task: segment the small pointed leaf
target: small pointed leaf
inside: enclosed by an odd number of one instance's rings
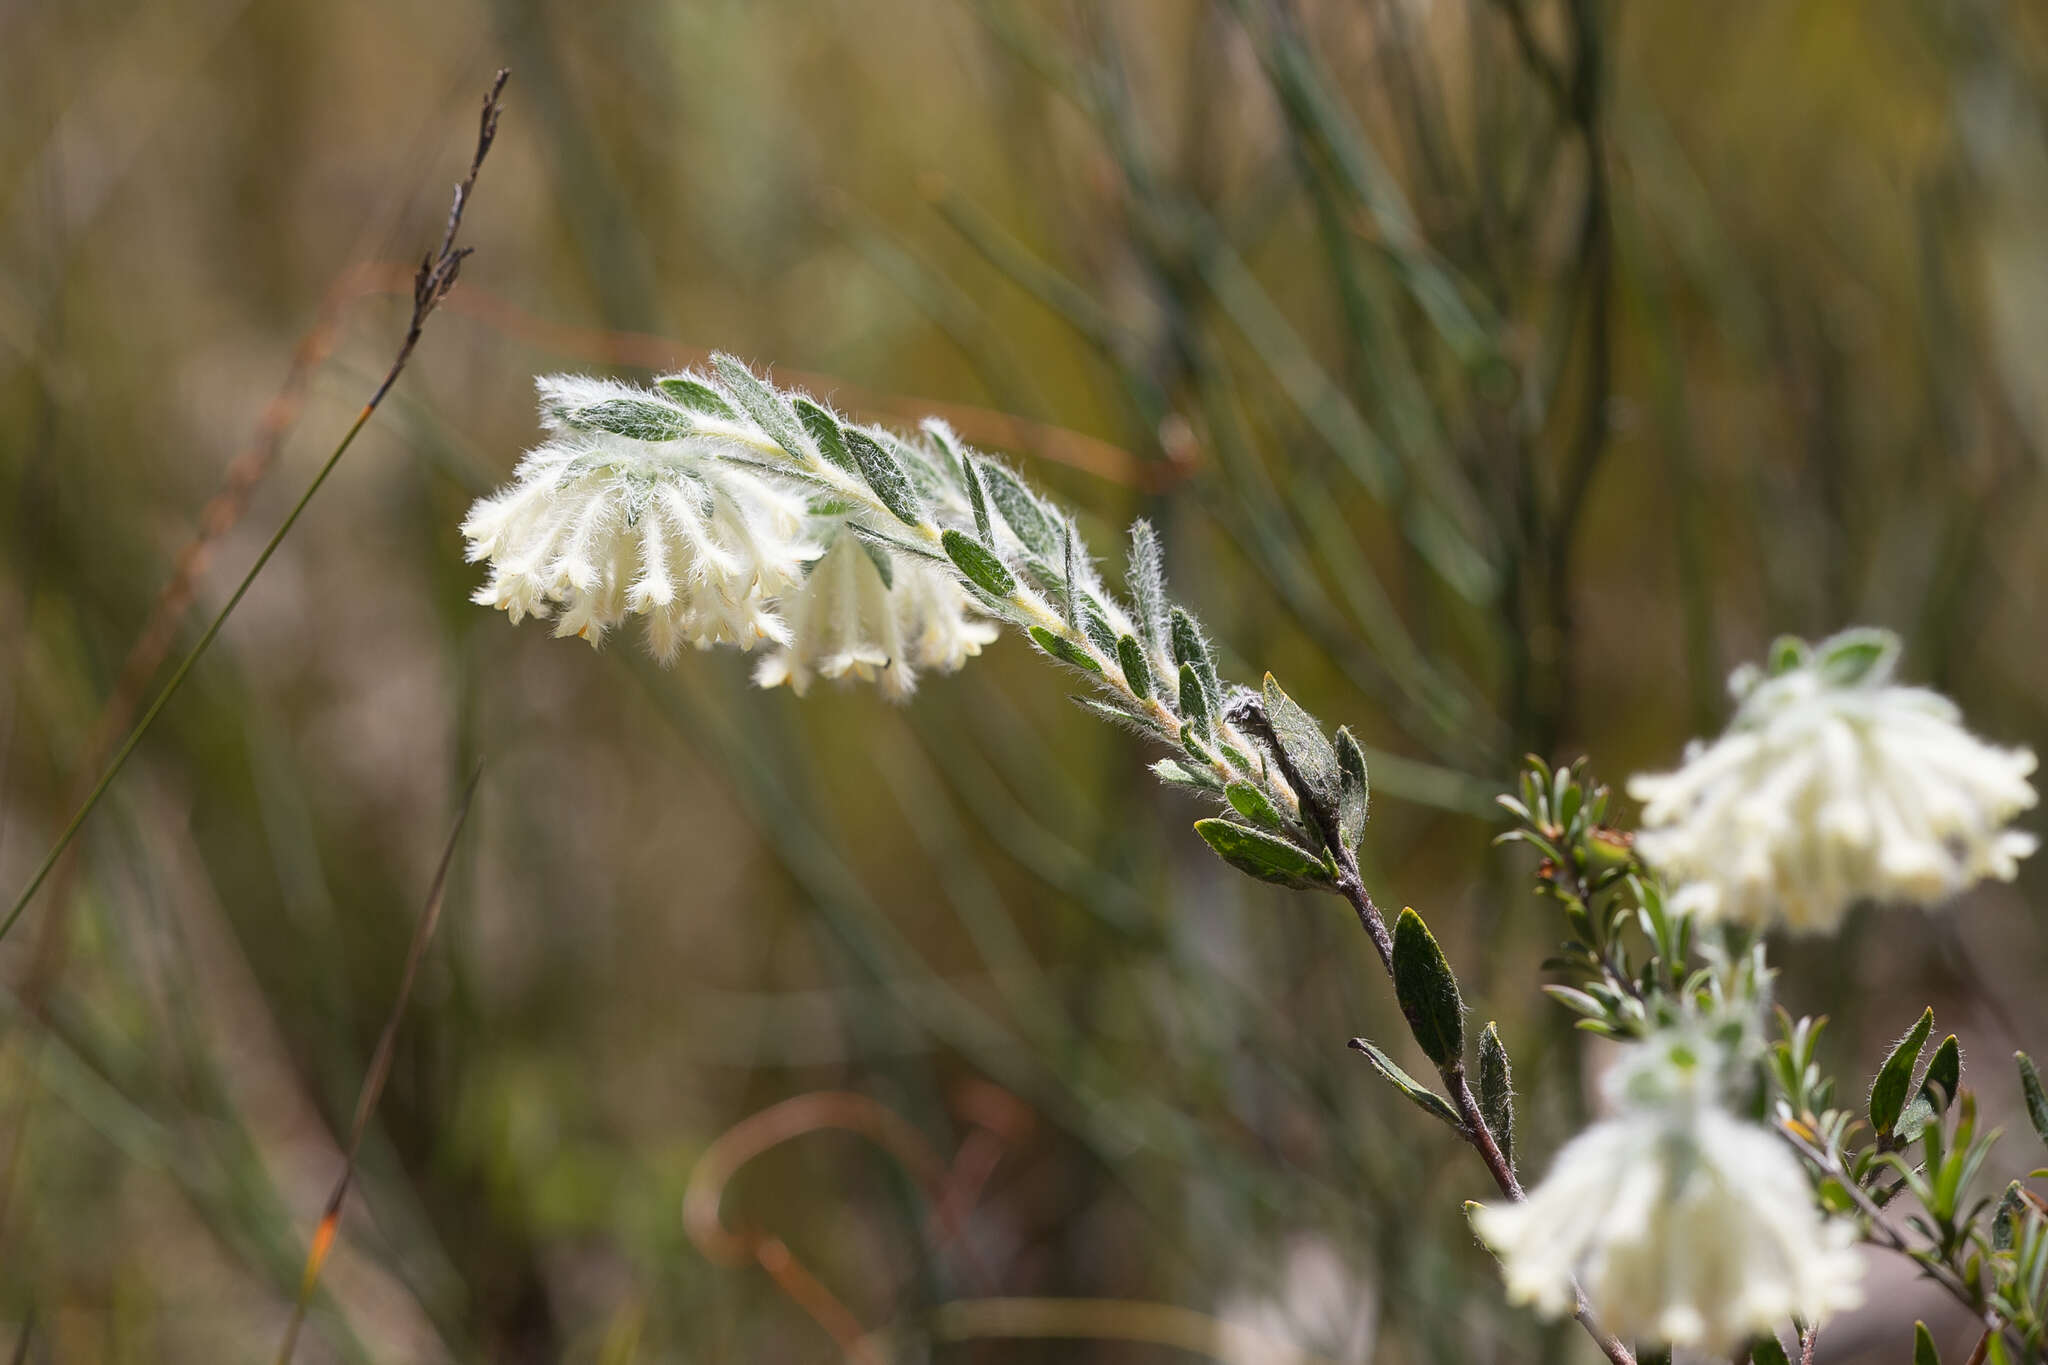
[[[1034,625],[1028,628],[1029,637],[1045,652],[1058,660],[1083,671],[1100,675],[1103,671],[1097,661],[1080,647],[1042,627]]]
[[[1398,1003],[1424,1053],[1439,1067],[1451,1067],[1463,1059],[1463,1006],[1456,980],[1442,951],[1420,916],[1411,908],[1403,908],[1393,935],[1392,967]]]
[[[857,428],[843,428],[848,450],[860,475],[877,498],[898,520],[912,526],[921,525],[921,510],[907,472],[896,458],[871,436]]]
[[[1195,830],[1219,856],[1239,870],[1258,879],[1301,889],[1326,886],[1334,879],[1322,862],[1285,839],[1222,818],[1212,818],[1196,822]]]
[[[1784,1347],[1775,1334],[1766,1334],[1755,1339],[1750,1348],[1749,1359],[1752,1365],[1790,1365],[1789,1358]]]
[[[1514,1160],[1514,1106],[1511,1065],[1495,1023],[1489,1022],[1482,1032],[1478,1047],[1479,1099],[1481,1113],[1498,1146],[1512,1169]]]
[[[944,550],[962,575],[984,591],[998,598],[1007,598],[1014,592],[1016,585],[1014,577],[993,552],[978,541],[957,530],[949,528],[943,532],[941,539]]]
[[[1930,1006],[1899,1041],[1881,1067],[1873,1083],[1869,1098],[1869,1113],[1873,1127],[1880,1136],[1887,1137],[1893,1133],[1905,1103],[1914,1070],[1932,1027],[1933,1013]]]
[[[680,439],[693,429],[687,414],[668,404],[649,399],[613,398],[569,410],[564,416],[572,425],[648,442],[666,442]]]
[[[1142,700],[1152,696],[1153,682],[1143,649],[1135,638],[1129,635],[1118,637],[1116,651],[1120,668],[1131,691]]]
[[[772,440],[790,454],[795,455],[803,449],[803,429],[788,403],[772,386],[755,375],[745,363],[730,355],[721,353],[713,356],[712,364],[731,401]]]
[[[798,395],[792,401],[799,420],[821,452],[830,463],[846,471],[857,473],[857,468],[847,444],[843,426],[834,414],[807,396]]]
[[[2048,1093],[2044,1093],[2043,1083],[2030,1057],[2025,1052],[2017,1052],[2015,1056],[2021,1080],[2023,1101],[2030,1123],[2044,1143],[2048,1143]]]
[[[1325,736],[1318,722],[1284,692],[1269,672],[1264,679],[1263,690],[1266,714],[1281,748],[1308,789],[1297,793],[1306,808],[1334,817],[1341,797],[1341,781],[1336,750]],[[1333,829],[1326,832],[1334,837]]]
[[[691,374],[677,374],[655,380],[655,387],[671,400],[690,410],[729,421],[738,419],[739,413],[714,389]]]
[[[1939,1353],[1930,1331],[1924,1321],[1915,1320],[1913,1365],[1941,1365]]]
[[[1206,694],[1194,670],[1190,665],[1182,664],[1179,668],[1178,690],[1181,714],[1187,727],[1206,733],[1209,723],[1209,714]]]
[[[1459,1124],[1458,1116],[1448,1101],[1411,1077],[1382,1050],[1366,1039],[1354,1037],[1348,1045],[1363,1055],[1382,1078],[1426,1112],[1454,1126]]]
[[[1338,808],[1339,834],[1345,845],[1355,852],[1362,837],[1369,811],[1369,780],[1366,762],[1362,750],[1346,727],[1337,730],[1335,746],[1340,772],[1340,798]]]
[[[1256,824],[1278,834],[1284,830],[1283,818],[1264,792],[1250,783],[1239,781],[1229,783],[1225,789],[1226,797],[1233,808]]]

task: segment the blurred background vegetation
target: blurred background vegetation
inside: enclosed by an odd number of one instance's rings
[[[299,1360],[1182,1360],[1511,1361],[1581,1359],[1586,1344],[1507,1308],[1458,1211],[1485,1173],[1343,1047],[1402,1034],[1370,948],[1341,904],[1254,886],[1212,861],[1134,743],[1068,706],[1061,681],[1013,640],[895,710],[870,693],[758,694],[729,652],[655,669],[626,642],[600,655],[469,605],[457,520],[535,438],[531,376],[560,368],[642,375],[727,348],[878,418],[940,412],[1076,504],[1114,575],[1121,523],[1146,514],[1240,677],[1272,668],[1303,703],[1379,748],[1367,869],[1382,904],[1422,906],[1517,1060],[1524,1162],[1535,1170],[1584,1116],[1597,1059],[1535,989],[1556,929],[1486,807],[1522,751],[1592,755],[1608,778],[1664,762],[1724,714],[1720,680],[1776,633],[1886,623],[1988,736],[2047,749],[2048,27],[2040,7],[1994,0],[1117,0],[666,0],[662,3],[14,0],[0,9],[0,886],[25,883],[168,647],[195,639],[381,374],[403,326],[408,263],[437,236],[490,70],[513,67],[504,127],[467,225],[477,254],[396,391],[150,736],[52,885],[0,947],[0,1337],[47,1361],[264,1360],[274,1353],[465,775],[485,772]],[[2042,863],[1951,916],[1865,911],[1846,940],[1784,949],[1786,1001],[1834,1016],[1831,1055],[1862,1075],[1927,996],[1977,1059],[2044,1044]],[[1893,1267],[1876,1267],[1872,1310],[1824,1335],[1823,1359],[1902,1360],[1915,1314],[1954,1324]],[[723,1186],[724,1233],[684,1224],[684,1192],[781,1136]],[[180,564],[198,569],[192,609],[158,603]]]

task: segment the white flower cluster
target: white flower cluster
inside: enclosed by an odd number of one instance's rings
[[[893,699],[909,695],[921,671],[953,672],[998,634],[949,570],[926,559],[870,549],[849,529],[860,509],[828,501],[819,509],[792,458],[819,458],[808,437],[784,435],[792,454],[701,376],[672,377],[703,406],[623,384],[563,376],[540,380],[542,414],[552,437],[522,460],[511,486],[474,504],[462,526],[470,560],[490,562],[490,576],[473,600],[504,610],[515,623],[527,616],[556,618],[555,634],[598,642],[630,616],[645,617],[650,652],[669,663],[683,646],[776,647],[755,671],[762,686],[788,683],[801,694],[816,677],[873,679]]]
[[[1720,1102],[1726,1059],[1721,1046],[1695,1030],[1682,1030],[1632,1045],[1629,1058],[1609,1074],[1607,1089],[1615,1113],[1580,1134],[1558,1154],[1547,1177],[1523,1201],[1474,1209],[1473,1227],[1501,1259],[1509,1296],[1554,1317],[1575,1311],[1575,1281],[1604,1327],[1620,1336],[1722,1355],[1792,1317],[1814,1324],[1861,1301],[1855,1226],[1823,1214],[1798,1159],[1778,1136],[1727,1111]]]
[[[1739,707],[1726,733],[1710,744],[1694,741],[1680,770],[1632,778],[1628,791],[1645,804],[1639,851],[1673,885],[1672,909],[1710,921],[1827,932],[1861,900],[1937,904],[1984,878],[2010,879],[2038,841],[2006,823],[2036,802],[2033,752],[1990,746],[1964,729],[1954,703],[1934,692],[1893,682],[1898,641],[1879,631],[1851,631],[1813,647],[1781,641],[1770,672],[1745,667],[1730,680]]]
[[[849,675],[876,682],[885,695],[900,700],[914,690],[919,669],[953,672],[1000,633],[994,623],[967,615],[962,591],[949,573],[923,560],[881,558],[851,532],[838,532],[799,590],[783,599],[789,639],[756,667],[755,681],[766,688],[787,683],[801,697],[816,678],[839,679]]]

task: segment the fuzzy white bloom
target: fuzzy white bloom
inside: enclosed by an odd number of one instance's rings
[[[2009,881],[2038,841],[2006,823],[2038,799],[2028,779],[2037,764],[2032,751],[1987,745],[1963,728],[1955,704],[1937,693],[1892,682],[1897,639],[1881,632],[1853,630],[1808,650],[1794,642],[1780,642],[1770,671],[1739,669],[1729,684],[1740,705],[1727,731],[1711,744],[1694,741],[1680,770],[1632,778],[1628,791],[1645,804],[1639,850],[1673,885],[1672,909],[1708,920],[1831,932],[1859,900],[1937,904],[1985,877]]]
[[[891,556],[887,579],[876,558],[850,530],[838,531],[799,589],[785,597],[783,607],[789,631],[780,648],[757,665],[755,681],[764,688],[786,684],[802,696],[816,678],[837,679],[850,675],[876,683],[884,694],[899,701],[912,693],[920,671],[954,672],[999,635],[995,624],[971,614],[972,601],[948,571],[908,555]]]
[[[1575,1277],[1603,1326],[1619,1336],[1722,1354],[1794,1316],[1812,1324],[1861,1301],[1855,1225],[1823,1215],[1799,1159],[1778,1136],[1719,1107],[1717,1083],[1696,1039],[1681,1037],[1634,1045],[1635,1059],[1610,1073],[1610,1093],[1619,1111],[1580,1134],[1558,1154],[1547,1177],[1522,1202],[1482,1206],[1472,1212],[1475,1230],[1500,1258],[1510,1298],[1552,1317],[1574,1312]]]
[[[470,561],[490,560],[492,575],[473,600],[505,610],[515,623],[527,616],[557,616],[556,635],[578,635],[598,643],[605,632],[635,613],[647,617],[649,648],[658,657],[670,660],[685,642],[701,648],[728,642],[746,650],[760,640],[787,641],[790,633],[774,609],[774,598],[800,583],[802,566],[818,552],[808,535],[804,499],[715,456],[699,440],[641,441],[610,433],[564,432],[523,459],[511,486],[474,504],[463,524]]]
[[[1378,1297],[1372,1281],[1357,1276],[1329,1240],[1305,1236],[1291,1244],[1278,1279],[1278,1292],[1238,1291],[1225,1298],[1216,1313],[1224,1328],[1226,1358],[1238,1365],[1301,1365],[1316,1360],[1362,1365],[1372,1358],[1378,1319]]]

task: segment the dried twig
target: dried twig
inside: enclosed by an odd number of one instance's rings
[[[0,923],[0,938],[17,922],[141,740],[213,640],[405,368],[429,318],[456,283],[462,262],[472,249],[454,244],[479,171],[494,140],[502,107],[501,94],[510,72],[500,69],[484,99],[477,141],[467,174],[457,186],[439,248],[423,258],[413,280],[413,308],[405,336],[385,376],[226,602],[127,736]]]

